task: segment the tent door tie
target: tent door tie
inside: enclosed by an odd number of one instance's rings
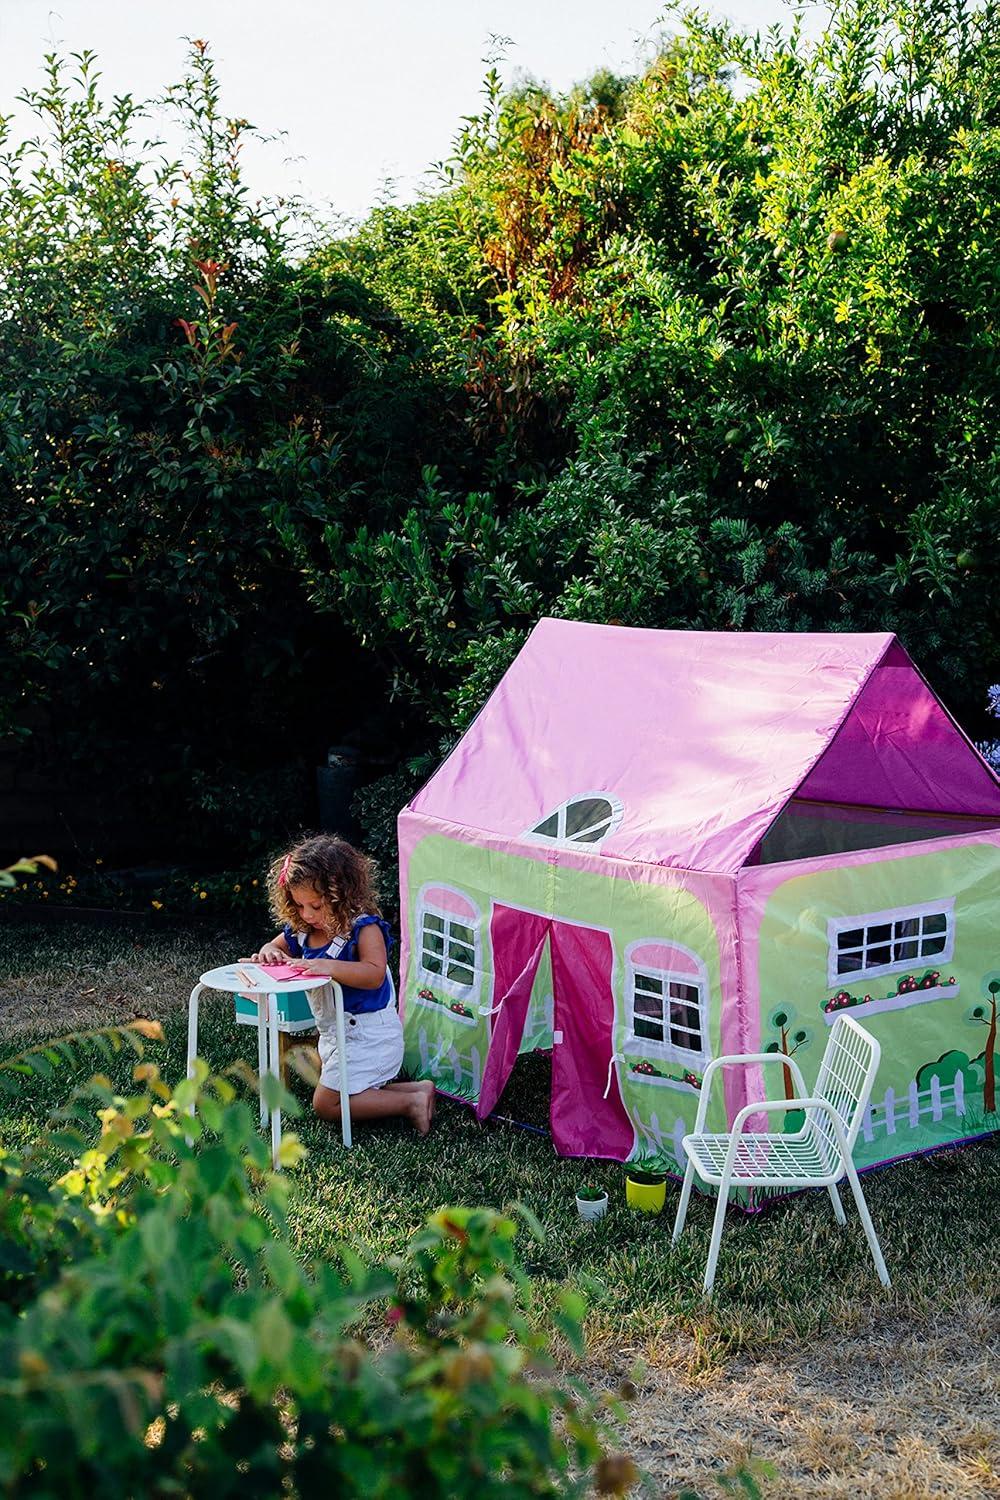
[[[497,1004],[491,1008],[486,1005],[481,1005],[478,1007],[480,1015],[487,1017],[495,1015],[501,1010],[507,997],[503,996]]]
[[[615,1062],[623,1060],[624,1055],[612,1051],[609,1061],[606,1086],[602,1097],[606,1100],[609,1096]]]

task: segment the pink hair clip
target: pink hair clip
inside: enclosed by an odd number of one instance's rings
[[[291,855],[290,853],[285,856],[281,869],[279,873],[278,882],[280,886],[285,887],[291,862]]]

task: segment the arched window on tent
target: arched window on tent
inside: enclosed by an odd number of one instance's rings
[[[434,992],[440,990],[453,1000],[464,1001],[477,996],[483,969],[479,909],[462,890],[439,884],[422,887],[418,897],[415,942],[420,988],[416,997],[420,1003],[438,1003],[442,998]]]
[[[626,1031],[624,1051],[637,1081],[674,1086],[684,1083],[688,1074],[698,1076],[711,1058],[708,1024],[709,987],[706,967],[698,955],[683,945],[662,939],[645,939],[630,945],[626,953]],[[667,1064],[681,1071],[679,1079],[664,1069]]]
[[[580,793],[564,802],[528,831],[527,837],[544,841],[572,845],[599,845],[605,837],[619,826],[623,815],[623,807],[619,800],[604,792]]]

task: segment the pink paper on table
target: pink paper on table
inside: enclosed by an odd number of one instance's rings
[[[294,964],[279,963],[281,964],[258,964],[254,966],[269,978],[278,981],[285,981],[316,976]]]

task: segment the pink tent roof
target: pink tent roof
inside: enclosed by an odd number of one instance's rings
[[[791,797],[1000,818],[1000,782],[955,725],[892,634],[719,633],[633,629],[544,618],[536,628],[473,724],[410,805],[418,813],[538,849],[529,831],[574,796],[605,795],[621,817],[599,844],[574,847],[625,860],[725,873],[739,869]]]

